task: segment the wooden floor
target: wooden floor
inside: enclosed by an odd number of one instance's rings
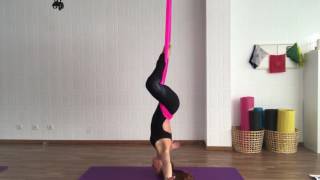
[[[0,173],[0,180],[76,180],[89,166],[103,166],[107,165],[120,166],[149,166],[151,157],[154,153],[152,147],[145,145],[49,145],[25,145],[2,144],[0,147],[0,165],[5,165],[10,167],[7,171]],[[301,147],[298,153],[291,155],[277,154],[264,151],[260,154],[250,155],[232,152],[233,151],[206,151],[201,145],[187,145],[173,153],[174,163],[178,166],[199,166],[222,167],[230,166],[237,168],[245,179],[250,180],[278,180],[300,180],[309,179],[307,175],[310,173],[320,174],[320,155],[315,154]]]

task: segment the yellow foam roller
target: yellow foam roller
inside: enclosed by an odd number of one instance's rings
[[[295,115],[296,111],[291,109],[279,109],[278,114],[277,130],[280,132],[287,133],[294,133],[295,131]]]

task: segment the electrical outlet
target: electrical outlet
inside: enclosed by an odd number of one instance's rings
[[[32,130],[40,130],[40,129],[39,125],[32,125]]]
[[[53,130],[54,128],[55,127],[51,124],[47,125],[47,127],[48,130]]]
[[[22,124],[18,124],[17,126],[16,124],[16,129],[19,130],[23,129],[23,125]]]
[[[89,134],[87,135],[91,134],[91,128],[87,128],[86,130],[86,134]]]

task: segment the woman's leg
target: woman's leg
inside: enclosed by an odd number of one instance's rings
[[[153,97],[157,99],[160,103],[164,105],[169,112],[173,115],[178,109],[180,104],[179,99],[176,93],[169,87],[160,83],[161,82],[162,74],[164,70],[165,67],[164,56],[165,55],[161,54],[157,62],[157,63],[156,67],[152,73],[148,78],[146,83],[146,87]]]

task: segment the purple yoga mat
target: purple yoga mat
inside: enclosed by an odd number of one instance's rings
[[[155,173],[152,167],[91,167],[81,176],[79,180],[129,180],[127,179],[134,180],[161,180]],[[232,168],[220,167],[182,167],[177,169],[183,170],[192,174],[195,180],[244,180],[236,169]]]
[[[8,167],[6,166],[0,166],[0,172],[2,172],[8,169]]]

